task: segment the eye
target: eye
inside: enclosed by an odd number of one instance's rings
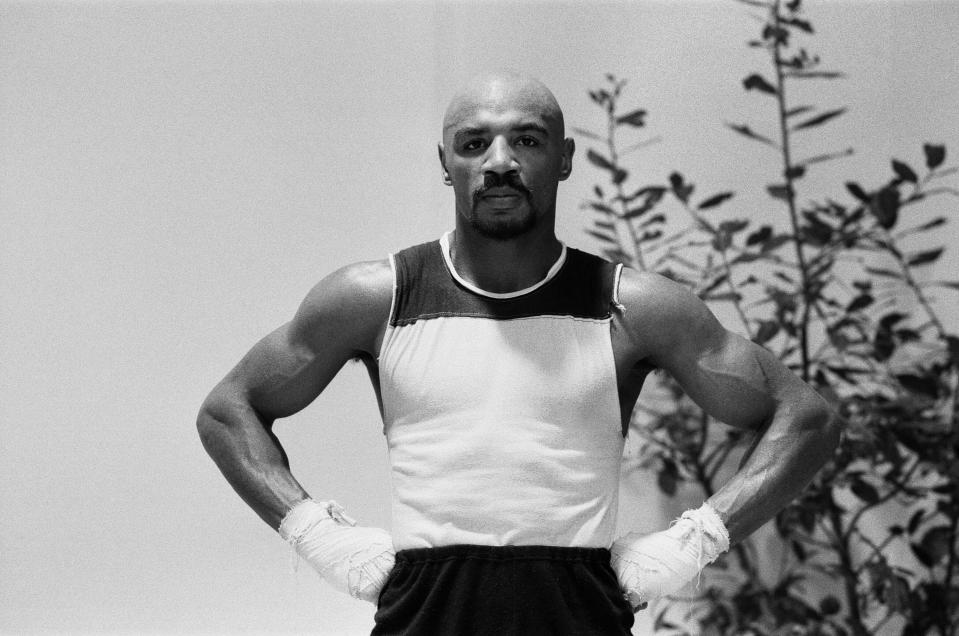
[[[474,151],[482,149],[485,145],[485,141],[480,138],[477,138],[466,141],[462,146],[463,151]]]
[[[519,146],[531,147],[539,145],[539,140],[532,136],[525,135],[518,138],[516,142]]]

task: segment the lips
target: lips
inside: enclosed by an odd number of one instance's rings
[[[525,196],[522,192],[513,189],[505,188],[498,188],[496,189],[492,189],[484,193],[481,197],[485,198],[506,199]]]

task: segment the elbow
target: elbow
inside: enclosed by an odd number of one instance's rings
[[[225,399],[215,388],[202,404],[196,418],[196,427],[201,442],[206,451],[213,457],[217,448],[221,445],[224,435],[230,427],[229,422],[231,421],[229,400]]]
[[[237,396],[237,392],[221,385],[212,391],[200,407],[196,420],[197,431],[204,448],[214,458],[219,455],[223,446],[231,444],[233,439],[244,436],[252,429],[269,429],[273,422],[263,419],[248,401]]]
[[[204,402],[201,406],[196,418],[196,426],[198,435],[203,446],[209,453],[215,444],[218,432],[222,427],[222,423],[213,414],[213,406],[211,403],[212,394]]]

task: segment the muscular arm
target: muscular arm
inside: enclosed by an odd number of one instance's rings
[[[258,342],[212,391],[202,405],[197,420],[197,427],[204,446],[234,489],[263,520],[276,530],[288,509],[309,495],[291,474],[286,454],[271,429],[275,420],[292,414],[307,406],[326,386],[347,360],[356,357],[375,357],[389,310],[392,292],[392,276],[388,261],[379,261],[348,266],[325,278],[308,293],[292,320]]]
[[[626,270],[623,276],[619,295],[627,310],[623,322],[637,360],[656,365],[673,375],[691,398],[712,416],[732,426],[754,430],[757,434],[746,460],[733,477],[707,501],[725,522],[732,543],[742,540],[797,496],[832,454],[839,440],[839,427],[833,412],[819,395],[784,366],[768,350],[724,329],[701,301],[685,288],[661,277]]]

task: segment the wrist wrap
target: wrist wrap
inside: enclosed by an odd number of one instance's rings
[[[278,529],[280,536],[291,545],[295,553],[305,560],[333,587],[354,597],[376,603],[379,593],[394,563],[394,550],[390,534],[383,529],[355,526],[356,522],[345,514],[342,507],[334,501],[318,502],[308,499],[294,505],[283,519]]]
[[[729,537],[727,529],[714,509],[706,503],[698,509],[686,511],[666,531],[650,534],[629,533],[617,540],[611,548],[612,557],[611,562],[625,593],[635,607],[654,599],[676,592],[690,581],[700,576],[703,568],[729,549]]]

